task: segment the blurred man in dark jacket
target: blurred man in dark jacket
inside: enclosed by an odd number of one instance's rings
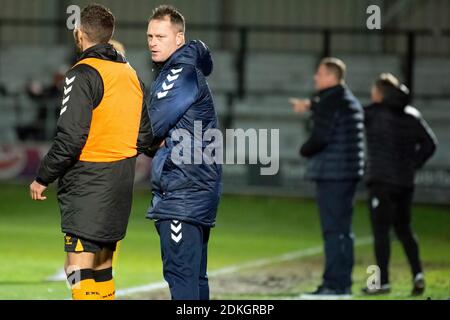
[[[380,287],[376,288],[364,288],[363,292],[367,294],[390,293],[390,288],[388,270],[390,248],[389,229],[393,226],[397,236],[402,244],[408,259],[413,276],[413,295],[422,294],[425,288],[422,266],[419,257],[418,245],[411,229],[411,205],[413,197],[415,172],[422,167],[435,151],[437,142],[435,136],[417,109],[409,106],[409,93],[407,88],[403,85],[391,74],[381,74],[372,89],[372,104],[365,108],[365,122],[368,157],[367,162],[366,181],[370,192],[369,205],[375,242],[375,250],[376,260],[381,272]]]
[[[331,295],[343,297],[351,294],[351,277],[354,260],[353,253],[353,237],[351,229],[354,196],[358,182],[362,176],[364,163],[363,109],[358,101],[344,82],[346,67],[341,60],[334,58],[325,58],[320,63],[314,78],[317,92],[311,100],[299,100],[294,98],[291,102],[296,112],[303,112],[311,108],[313,124],[311,136],[301,147],[300,154],[309,159],[307,176],[316,182],[317,190],[317,199],[319,208],[322,231],[325,244],[325,268],[323,276],[323,282],[312,295],[313,299]]]

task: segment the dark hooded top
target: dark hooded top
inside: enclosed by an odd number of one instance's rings
[[[392,88],[386,93],[382,103],[372,104],[365,108],[365,125],[367,144],[367,163],[365,179],[368,184],[380,183],[410,188],[414,186],[415,172],[422,167],[435,151],[437,144],[436,137],[418,110],[409,105],[409,94],[405,85],[398,88]]]

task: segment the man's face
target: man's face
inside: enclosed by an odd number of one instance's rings
[[[383,99],[383,96],[379,89],[376,86],[372,86],[371,91],[371,99],[373,103],[381,103]]]
[[[321,64],[318,68],[314,76],[315,88],[315,89],[319,91],[337,85],[339,82],[334,74],[327,69],[325,65]]]
[[[75,43],[77,50],[79,53],[82,52],[82,47],[81,43],[80,34],[81,33],[79,28],[75,28],[73,31],[73,35]]]
[[[167,61],[170,57],[184,42],[184,37],[183,33],[178,30],[171,22],[169,17],[165,17],[164,19],[158,20],[151,20],[148,25],[147,36],[148,42],[148,46],[151,53],[152,60],[155,62],[163,62]]]
[[[81,27],[76,27],[73,32],[75,43],[78,53],[82,53],[84,51],[84,47],[86,36],[86,34],[82,31]]]

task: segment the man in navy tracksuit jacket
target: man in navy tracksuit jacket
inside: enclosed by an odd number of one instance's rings
[[[205,78],[212,72],[212,59],[208,48],[200,41],[192,41],[186,44],[184,40],[184,18],[175,8],[163,5],[154,10],[148,26],[148,43],[157,72],[148,100],[149,113],[152,117],[152,128],[156,140],[162,142],[153,159],[152,168],[152,187],[153,199],[147,218],[155,220],[160,239],[164,276],[169,285],[172,299],[197,300],[209,300],[209,290],[207,274],[207,250],[210,228],[214,226],[221,188],[221,165],[217,163],[208,164],[204,161],[200,164],[193,161],[189,163],[181,163],[173,150],[180,144],[179,133],[185,133],[190,136],[191,142],[189,150],[181,150],[193,156],[199,149],[194,147],[200,145],[202,152],[211,143],[202,136],[208,129],[218,129],[218,123],[211,93]],[[198,125],[201,121],[202,137],[194,135],[194,122]]]

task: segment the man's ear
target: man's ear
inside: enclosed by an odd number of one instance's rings
[[[73,30],[73,37],[75,41],[78,41],[78,34],[79,30],[76,26]]]
[[[176,38],[176,43],[178,47],[179,47],[184,44],[185,40],[185,36],[183,32],[178,32]]]
[[[78,49],[82,52],[84,51],[83,44],[84,41],[86,36],[84,32],[79,28],[75,28],[77,29],[74,29],[74,36],[76,45]]]
[[[77,41],[81,42],[80,43],[82,42],[84,38],[84,34],[82,30],[80,29],[82,28],[78,28],[74,30],[76,30]]]

